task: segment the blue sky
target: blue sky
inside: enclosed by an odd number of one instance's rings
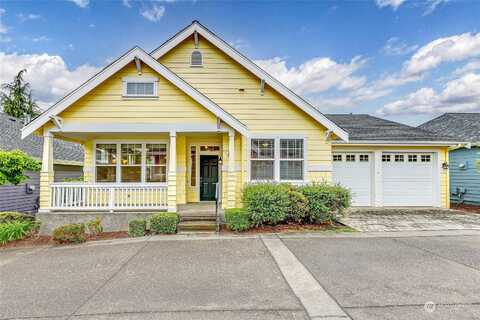
[[[6,82],[21,68],[27,68],[34,95],[42,106],[48,106],[102,67],[136,44],[149,52],[196,18],[202,23],[297,92],[304,96],[323,112],[338,113],[368,113],[411,124],[418,124],[438,114],[449,111],[468,112],[480,112],[480,1],[431,0],[419,1],[404,0],[326,1],[289,2],[285,1],[151,1],[0,1],[0,82]]]

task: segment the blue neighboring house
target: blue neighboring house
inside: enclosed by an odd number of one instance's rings
[[[422,129],[441,134],[457,137],[459,141],[465,141],[465,145],[461,147],[454,149],[449,152],[449,162],[451,202],[456,203],[462,203],[476,205],[480,205],[480,113],[446,113],[419,126]]]

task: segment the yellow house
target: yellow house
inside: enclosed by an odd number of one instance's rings
[[[181,205],[216,200],[222,208],[241,207],[241,189],[246,182],[266,180],[304,183],[323,180],[340,182],[351,188],[354,194],[354,204],[371,206],[404,205],[449,207],[448,171],[441,167],[446,165],[448,141],[432,136],[422,141],[399,138],[385,140],[349,140],[349,132],[359,126],[342,124],[338,116],[326,116],[256,65],[198,22],[195,21],[149,54],[138,47],[134,47],[24,127],[21,135],[39,134],[45,137],[41,176],[40,213],[71,212],[83,213],[94,212],[155,211],[161,210],[178,211]],[[85,152],[84,183],[53,183],[52,137],[82,143]],[[418,191],[429,193],[424,197],[411,194]],[[422,188],[411,188],[417,184]]]

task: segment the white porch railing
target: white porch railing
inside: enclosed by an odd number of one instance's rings
[[[56,183],[51,185],[51,210],[119,210],[152,209],[167,209],[167,184],[95,184],[73,183]]]

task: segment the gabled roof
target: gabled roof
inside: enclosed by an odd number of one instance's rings
[[[244,135],[248,135],[248,130],[245,125],[228,113],[207,97],[194,88],[174,73],[154,59],[142,49],[138,47],[134,47],[126,53],[106,67],[87,81],[44,112],[22,129],[22,139],[26,137],[50,121],[51,117],[59,114],[64,110],[110,77],[136,58],[139,59],[192,98],[233,128]]]
[[[416,144],[421,142],[426,144],[431,143],[443,143],[447,145],[454,144],[460,139],[448,135],[433,133],[422,129],[383,119],[366,114],[325,114],[328,118],[339,125],[349,133],[350,143],[361,142],[367,142],[376,143],[380,142],[403,143],[409,143]]]
[[[446,113],[420,125],[419,128],[433,132],[454,136],[463,141],[476,143],[480,142],[480,113]]]
[[[274,78],[223,40],[198,22],[194,21],[189,25],[152,52],[151,55],[156,59],[158,59],[196,32],[249,71],[259,78],[265,80],[265,83],[271,87],[318,122],[337,135],[341,140],[348,141],[348,133],[331,121],[313,106],[293,92],[280,82]]]
[[[32,157],[39,159],[42,159],[43,145],[43,137],[40,137],[32,135],[25,139],[21,140],[21,130],[23,126],[23,122],[19,119],[0,112],[0,150],[4,150],[8,151],[18,149],[23,151]],[[69,163],[79,165],[83,164],[84,158],[83,148],[79,144],[68,142],[62,140],[54,139],[54,163]]]

